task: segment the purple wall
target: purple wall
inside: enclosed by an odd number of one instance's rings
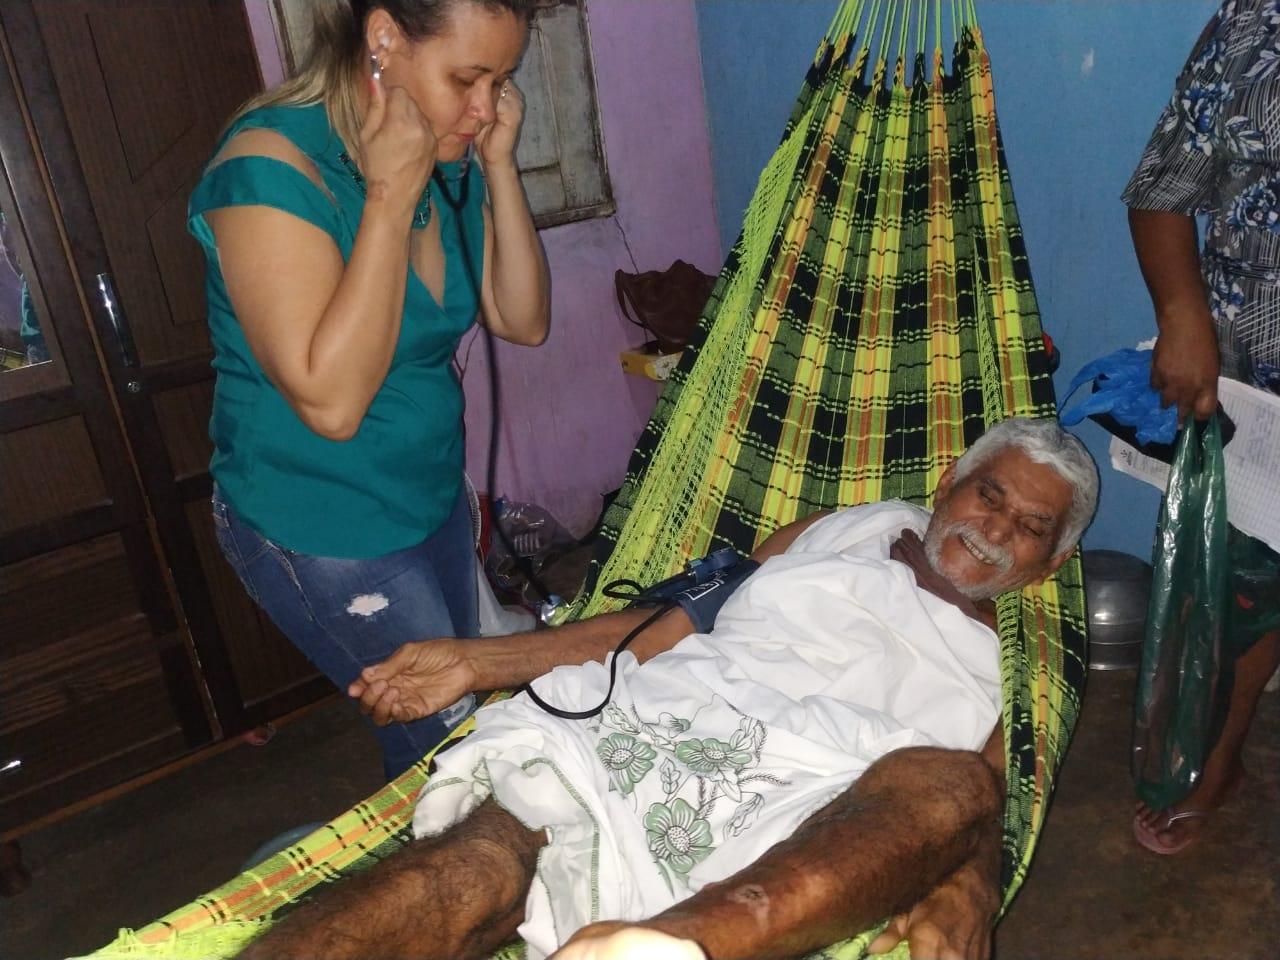
[[[282,52],[279,48],[268,0],[245,0],[246,11],[257,50],[264,86],[269,87],[277,85],[283,80],[284,73]]]
[[[657,397],[658,385],[621,373],[618,352],[643,341],[643,334],[619,315],[612,290],[614,269],[632,269],[631,254],[641,270],[664,268],[679,256],[710,273],[718,272],[721,260],[714,206],[711,160],[694,0],[589,0],[586,5],[607,162],[617,208],[616,215],[543,230],[553,283],[553,320],[549,341],[535,349],[496,344],[502,391],[496,494],[540,503],[576,533],[585,532],[598,515],[601,495],[620,485],[628,457]],[[458,355],[467,397],[468,469],[478,489],[485,488],[490,415],[484,341],[474,334],[465,339]],[[266,76],[279,75],[279,60],[263,0],[246,0]]]

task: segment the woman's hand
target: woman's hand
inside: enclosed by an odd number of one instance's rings
[[[1217,383],[1220,371],[1219,348],[1207,306],[1185,316],[1159,318],[1160,334],[1155,345],[1152,361],[1151,386],[1161,393],[1164,405],[1177,405],[1180,420],[1192,413],[1197,420],[1205,420],[1215,412],[1217,405]]]
[[[386,201],[398,212],[410,215],[415,211],[436,162],[438,141],[428,121],[405,90],[398,86],[385,87],[380,80],[371,79],[371,94],[364,124],[360,132],[362,171],[366,181],[369,201],[374,203]]]
[[[524,97],[514,81],[509,78],[504,82],[497,99],[495,120],[480,130],[476,138],[476,145],[487,173],[493,166],[508,163],[514,164],[514,154],[524,113]]]
[[[360,709],[371,717],[376,724],[403,723],[429,716],[454,703],[474,690],[475,672],[458,641],[451,639],[439,639],[405,644],[384,662],[364,669],[359,678],[348,687],[348,694],[360,701]]]
[[[488,189],[489,202],[483,209],[485,240],[481,305],[484,322],[493,334],[511,343],[535,346],[546,340],[550,319],[550,278],[545,256],[533,222],[514,155],[525,104],[517,85],[509,78],[500,90],[496,102],[495,120],[478,133],[476,142]]]

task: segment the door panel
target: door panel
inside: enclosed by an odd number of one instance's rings
[[[326,689],[310,666],[256,610],[216,550],[208,501],[212,486],[208,468],[212,376],[204,300],[202,252],[186,230],[186,203],[220,130],[238,105],[259,90],[260,76],[241,0],[123,0],[108,7],[93,0],[19,0],[0,9],[6,28],[29,41],[15,49],[22,79],[48,77],[48,97],[32,96],[31,120],[45,151],[74,157],[50,162],[52,184],[64,214],[81,288],[89,299],[125,427],[168,568],[177,589],[219,723],[225,733],[234,733],[322,695]],[[116,294],[109,310],[97,291],[97,278],[109,273]],[[133,357],[120,346],[127,338],[137,347]],[[129,333],[117,338],[117,324]]]
[[[213,389],[212,380],[205,380],[191,385],[154,393],[153,403],[162,439],[167,450],[175,479],[182,480],[207,475],[213,448],[208,431]]]
[[[109,503],[106,486],[84,418],[77,416],[15,430],[0,434],[0,487],[4,492],[5,505],[0,517],[0,533],[6,533]]]
[[[172,691],[157,649],[183,647],[175,621],[166,635],[157,637],[134,579],[123,536],[112,534],[5,567],[0,594],[0,636],[7,637],[0,669],[0,736],[7,754],[23,761],[21,768],[6,778],[0,805],[0,826],[10,826],[39,812],[36,807],[68,799],[59,784],[69,781],[107,786],[144,771],[156,758],[174,759],[192,748],[172,702]]]
[[[72,9],[64,3],[60,24],[85,33],[97,53],[104,98],[114,120],[117,138],[132,180],[140,183],[156,164],[193,132],[199,121],[185,105],[199,102],[182,51],[183,32],[172,9],[140,10],[123,3],[107,9],[100,4]],[[170,95],[155,97],[156,88],[162,85]],[[50,27],[42,13],[42,27],[47,33]],[[83,78],[94,79],[92,71]]]
[[[136,530],[108,535],[4,567],[0,579],[0,636],[7,638],[0,659],[0,736],[6,761],[20,759],[22,766],[4,778],[0,802],[0,831],[9,830],[185,754],[208,739],[208,727],[198,713],[198,700],[190,701],[190,664],[176,620],[169,619],[166,632],[157,635],[155,618],[147,609],[153,599],[140,590],[130,555],[147,535]]]
[[[129,519],[134,498],[116,495],[120,485],[105,467],[120,453],[121,433],[97,430],[84,408],[103,384],[100,372],[96,382],[55,391],[54,407],[78,409],[73,416],[40,419],[39,395],[0,403],[0,609],[0,763],[21,762],[0,783],[0,833],[178,757],[211,740],[211,731],[189,650],[164,586],[163,575],[145,522]],[[66,335],[65,317],[55,312],[49,316]]]
[[[201,347],[194,355],[205,356],[210,350],[205,320],[204,261],[203,253],[186,229],[187,203],[199,177],[193,176],[181,189],[159,205],[148,219],[146,226],[172,329],[192,338]]]
[[[186,202],[224,121],[239,102],[256,92],[256,67],[244,68],[253,51],[221,48],[217,26],[232,12],[243,18],[242,5],[225,2],[121,2],[105,7],[96,1],[49,0],[34,5],[40,34],[48,51],[57,87],[115,279],[143,367],[209,354],[203,311],[201,252],[184,227]]]
[[[192,650],[172,601],[112,389],[103,367],[81,283],[68,258],[76,243],[64,234],[47,185],[55,167],[72,168],[56,140],[35,146],[29,121],[32,107],[56,104],[47,68],[31,72],[13,60],[16,51],[32,52],[31,34],[10,32],[21,6],[0,4],[3,65],[0,69],[0,212],[4,213],[6,258],[27,288],[51,359],[0,371],[0,607],[0,764],[22,761],[0,781],[0,834],[14,832],[31,820],[209,744],[214,736]],[[13,85],[12,77],[23,78],[23,97]]]

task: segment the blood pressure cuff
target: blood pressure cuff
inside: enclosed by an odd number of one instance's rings
[[[749,558],[740,561],[731,567],[717,571],[705,582],[687,587],[674,594],[671,599],[687,613],[697,633],[708,633],[713,629],[718,612],[732,593],[759,568],[759,563]]]

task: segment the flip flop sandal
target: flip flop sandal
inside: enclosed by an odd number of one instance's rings
[[[1135,838],[1140,845],[1151,852],[1162,855],[1176,854],[1200,838],[1198,833],[1186,837],[1174,845],[1161,844],[1158,837],[1176,823],[1184,820],[1199,819],[1207,819],[1212,815],[1212,811],[1204,810],[1186,810],[1166,817],[1164,825],[1157,830],[1149,828],[1140,823],[1136,817],[1133,823],[1133,831]]]

